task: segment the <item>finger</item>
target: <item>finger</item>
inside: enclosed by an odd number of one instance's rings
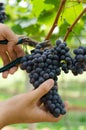
[[[14,46],[16,45],[12,44],[11,45],[11,41],[8,45],[8,52],[11,59],[11,60],[15,60],[17,57],[17,55],[15,51],[14,50]],[[19,66],[16,66],[12,67],[9,71],[10,74],[13,74],[17,71],[18,67]]]
[[[15,52],[16,56],[17,57],[15,58],[20,57],[24,55],[24,53],[21,47],[17,45],[14,45],[13,48],[14,53]],[[10,69],[10,74],[13,74],[18,70],[18,66],[16,66]]]
[[[44,115],[43,113],[44,117],[44,121],[49,122],[57,122],[61,120],[63,116],[64,115],[61,115],[57,118],[50,114],[51,113],[46,112]],[[43,116],[42,115],[42,117],[43,117]]]
[[[2,77],[5,78],[7,78],[9,73],[9,71],[6,71],[2,73]]]
[[[69,110],[69,102],[67,101],[64,102],[65,108],[67,110]]]
[[[41,104],[41,106],[38,113],[38,117],[40,117],[39,121],[40,119],[40,122],[59,122],[57,121],[61,120],[61,118],[65,115],[60,115],[59,117],[55,117],[47,110],[46,109],[43,104],[42,106]],[[68,101],[66,101],[64,102],[65,106],[65,109],[68,110]],[[41,117],[40,115],[41,112]]]
[[[60,117],[54,117],[50,112],[43,110],[39,110],[38,117],[40,117],[38,121],[39,123],[39,121],[42,122],[58,122],[60,120],[62,120],[60,119],[64,116],[62,115],[58,116]],[[41,112],[41,117],[40,115]]]
[[[18,69],[18,67],[16,66],[14,67],[12,67],[9,71],[10,74],[14,74]]]
[[[8,42],[7,47],[8,54],[11,59],[11,60],[15,60],[17,57],[17,56],[14,50],[13,51],[14,45],[10,43],[9,44]]]
[[[48,93],[48,92],[53,86],[54,85],[54,81],[51,79],[48,80],[41,84],[38,88],[33,91],[32,92],[33,96],[34,95],[32,99],[34,101],[36,101],[37,99],[37,101],[43,96],[47,93]]]
[[[6,52],[4,52],[0,54],[1,58],[3,62],[3,65],[5,65],[9,63],[10,61],[10,60]]]
[[[2,53],[4,54],[1,54],[1,57],[3,62],[3,66],[7,65],[10,61],[9,58],[6,53]],[[7,78],[8,74],[9,74],[9,70],[4,72],[3,71],[2,76],[3,78]]]
[[[24,52],[20,45],[15,45],[14,48],[14,50],[18,58],[19,57],[24,56]]]

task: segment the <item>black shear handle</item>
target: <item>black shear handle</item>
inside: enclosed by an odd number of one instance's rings
[[[7,44],[8,42],[8,40],[0,40],[0,44]],[[23,42],[23,39],[18,39],[17,45],[20,44],[24,43]]]
[[[16,65],[20,64],[23,57],[20,57],[15,60],[11,62],[5,66],[0,68],[0,73],[1,73],[8,70]]]
[[[8,70],[14,66],[21,63],[21,61],[22,57],[20,57],[18,58],[5,66],[0,68],[0,73],[1,73]],[[0,44],[4,44],[4,45],[8,43],[8,40],[0,40]],[[20,44],[24,43],[23,42],[23,39],[18,39],[17,45]]]
[[[14,66],[21,63],[21,59],[24,57],[20,57],[16,59],[10,63],[5,66],[0,68],[0,73],[1,73],[8,70]],[[48,40],[47,40],[43,42],[38,43],[42,46],[40,47],[44,48],[49,46],[51,45],[46,43],[50,41]],[[18,41],[16,45],[21,44],[24,42],[23,39],[19,38],[21,39],[18,39]],[[8,40],[0,40],[0,44],[7,44],[8,42]],[[34,50],[35,49],[31,50],[34,51]]]

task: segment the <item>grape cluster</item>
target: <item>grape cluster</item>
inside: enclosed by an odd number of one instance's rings
[[[72,58],[69,52],[70,50],[67,46],[65,42],[61,43],[60,39],[59,41],[58,39],[56,42],[56,47],[54,47],[56,51],[56,55],[58,55],[59,59],[60,66],[61,70],[65,72],[66,73],[70,72],[68,71],[71,70],[72,64],[73,63]]]
[[[79,46],[78,48],[73,51],[75,55],[75,56],[73,60],[73,64],[71,69],[73,74],[75,75],[82,74],[85,70],[86,72],[86,47],[83,46]]]
[[[2,3],[0,3],[0,23],[4,23],[4,21],[6,18],[6,14],[4,10],[4,4]]]
[[[22,59],[21,64],[21,68],[22,70],[26,70],[27,73],[29,73],[30,81],[30,83],[32,83],[34,87],[35,88],[36,88],[42,83],[48,79],[51,78],[54,80],[54,85],[52,89],[45,95],[41,98],[41,100],[49,111],[56,117],[57,117],[61,114],[65,114],[66,113],[65,106],[59,94],[58,95],[58,90],[57,83],[58,77],[60,74],[62,69],[65,73],[68,73],[68,69],[69,70],[72,63],[72,59],[69,53],[69,49],[66,44],[67,43],[63,43],[59,40],[56,41],[56,46],[51,49],[48,49],[46,48],[43,50],[41,45],[40,44],[35,47],[37,48],[33,50],[32,49],[31,54],[25,55]]]
[[[68,48],[66,43],[59,40],[58,41],[57,39],[56,44],[53,48],[49,49],[48,48],[42,49],[42,45],[38,44],[35,49],[31,51],[31,54],[28,54],[23,57],[21,61],[21,68],[22,70],[26,70],[27,73],[29,73],[30,81],[30,83],[32,83],[35,89],[42,83],[48,79],[51,78],[54,80],[54,85],[52,89],[45,95],[41,98],[41,100],[49,111],[56,117],[57,117],[61,114],[65,114],[66,113],[65,106],[58,92],[58,87],[57,83],[58,77],[61,73],[61,71],[64,71],[64,73],[68,73],[70,69],[74,75],[82,74],[85,70],[86,72],[86,47],[80,46],[72,52],[76,55],[73,57],[71,56],[69,51],[71,50]]]

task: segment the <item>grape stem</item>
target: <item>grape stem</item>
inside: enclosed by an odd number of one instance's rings
[[[51,27],[49,32],[46,37],[45,40],[49,40],[49,39],[51,36],[53,31],[57,25],[58,24],[58,20],[59,18],[63,8],[66,2],[66,0],[61,0],[61,2],[58,10],[54,21],[52,27]]]
[[[70,33],[74,27],[77,23],[78,21],[86,11],[86,8],[83,9],[83,10],[75,20],[71,26],[69,26],[67,31],[64,37],[63,41],[66,41]]]

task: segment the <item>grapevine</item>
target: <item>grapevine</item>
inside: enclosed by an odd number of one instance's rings
[[[86,47],[80,46],[72,52],[74,53],[74,57],[72,57],[70,53],[70,49],[67,45],[66,40],[73,28],[82,15],[86,12],[86,8],[85,8],[74,22],[68,29],[64,38],[63,41],[57,40],[56,39],[55,46],[51,48],[43,48],[43,44],[34,45],[36,46],[34,50],[31,51],[31,54],[28,54],[18,60],[15,61],[15,64],[14,62],[10,64],[10,67],[8,64],[8,68],[12,67],[13,66],[19,62],[21,63],[20,67],[21,69],[26,71],[29,74],[30,82],[34,87],[35,89],[39,87],[42,83],[50,78],[52,78],[54,81],[54,85],[52,89],[45,95],[40,99],[47,109],[53,116],[58,117],[61,115],[63,115],[66,113],[65,106],[60,95],[59,96],[58,86],[57,82],[62,70],[63,71],[67,74],[70,70],[76,77],[76,75],[81,74],[85,71],[86,71]],[[66,0],[62,0],[58,11],[54,22],[48,34],[45,38],[45,40],[48,40],[50,37],[54,29],[57,25],[58,20],[62,10],[65,4]],[[2,22],[3,23],[6,17],[6,15],[4,11],[3,12],[4,8],[2,3],[0,3],[0,22]],[[4,68],[3,71],[5,70]],[[33,44],[33,41],[32,42]]]

